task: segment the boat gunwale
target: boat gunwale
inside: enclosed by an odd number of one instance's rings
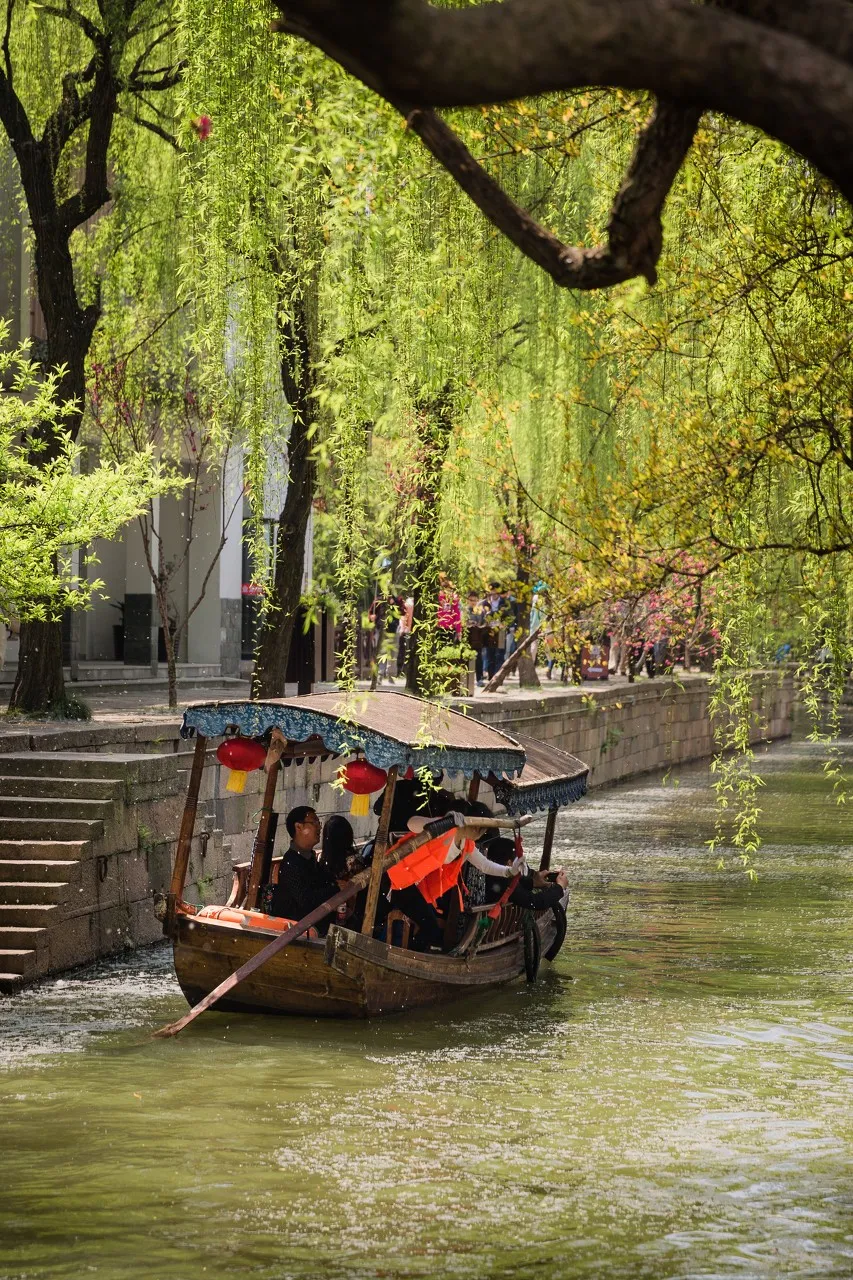
[[[282,930],[273,929],[260,926],[247,927],[236,921],[222,920],[210,917],[178,911],[177,918],[196,928],[219,930],[247,937],[255,937],[271,940],[280,936]],[[325,938],[302,935],[289,943],[287,947],[300,946],[321,949],[325,944]]]
[[[339,946],[365,964],[392,971],[413,980],[475,986],[512,981],[511,977],[494,976],[485,972],[494,966],[484,962],[499,960],[503,951],[517,950],[523,934],[518,931],[481,947],[472,955],[452,955],[435,951],[418,952],[370,937],[341,925],[332,924],[325,938],[299,938],[289,945],[318,956],[322,953],[324,964],[335,969],[334,958]],[[226,937],[257,938],[265,941],[278,936],[276,931],[259,928],[248,928],[236,922],[196,916],[182,913],[180,919],[193,934],[199,930],[215,939],[219,934],[223,941]],[[185,935],[174,939],[174,945],[194,945]],[[550,914],[546,909],[537,913],[537,925]]]

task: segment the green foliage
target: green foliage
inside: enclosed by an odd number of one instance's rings
[[[104,583],[75,567],[72,548],[89,545],[95,538],[111,538],[143,508],[150,495],[160,489],[164,479],[149,450],[138,453],[119,464],[100,464],[87,473],[83,470],[88,458],[61,427],[66,409],[55,402],[56,374],[41,380],[25,346],[12,351],[0,351],[0,603],[0,619],[53,617],[65,607],[84,607]],[[36,430],[47,420],[60,444],[58,455],[47,461]],[[0,344],[8,332],[8,326],[0,322]]]

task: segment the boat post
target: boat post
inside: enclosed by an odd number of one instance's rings
[[[265,867],[268,863],[267,852],[275,792],[281,767],[280,750],[270,761],[268,756],[267,775],[261,813],[253,847],[244,909],[250,910],[255,909]]]
[[[170,937],[174,929],[175,907],[182,896],[185,884],[195,824],[201,779],[205,761],[206,738],[197,733],[187,793],[177,845],[174,865],[166,905],[166,914],[164,922],[164,933]]]
[[[550,868],[551,855],[558,809],[555,807],[549,810],[547,818],[543,844],[543,850],[539,870],[544,872]]]
[[[388,771],[382,809],[374,849],[369,883],[361,932],[371,937],[373,931],[383,869],[383,862],[388,845],[392,807],[398,772],[397,766],[391,766]]]
[[[448,951],[456,943],[458,931],[458,924],[462,911],[458,893],[452,896],[445,916],[444,931],[444,946]],[[472,775],[467,794],[468,804],[474,804],[478,798],[481,779],[480,773],[475,770]]]

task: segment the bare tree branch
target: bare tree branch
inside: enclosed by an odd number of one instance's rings
[[[173,25],[166,24],[162,31],[155,35],[145,47],[136,60],[130,74],[131,79],[137,77],[144,69],[144,65],[148,57],[159,44],[176,33],[177,28]],[[144,25],[140,25],[130,35],[141,34],[144,29]],[[168,68],[161,68],[158,70],[165,70]]]
[[[105,34],[90,19],[76,9],[67,1],[63,8],[48,4],[40,4],[41,12],[66,20],[79,27],[88,39],[98,48],[105,39]]]
[[[117,113],[132,121],[137,126],[148,130],[163,140],[179,154],[184,154],[184,149],[177,140],[175,136],[158,124],[145,118],[138,114],[131,114],[121,108],[117,108]]]

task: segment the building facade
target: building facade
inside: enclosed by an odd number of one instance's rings
[[[120,539],[96,542],[92,547],[73,551],[77,573],[104,581],[89,610],[68,612],[63,623],[64,655],[71,679],[134,679],[160,675],[166,659],[165,639],[152,573],[165,568],[168,578],[170,628],[178,628],[179,673],[192,678],[232,678],[249,676],[260,617],[258,591],[252,581],[248,502],[245,495],[243,450],[233,446],[224,461],[199,476],[199,499],[193,504],[188,491],[156,497],[147,520],[131,522]],[[5,141],[0,144],[0,316],[9,323],[9,344],[31,340],[36,352],[45,332],[32,280],[14,159]],[[309,666],[314,682],[334,678],[333,627],[321,620],[306,638],[302,627],[294,644],[296,665]],[[279,477],[270,481],[265,499],[265,524],[272,531],[286,491],[286,460],[280,456],[270,468]],[[5,656],[0,643],[0,681],[7,684],[14,678],[18,647],[13,625],[6,635]],[[307,589],[312,574],[313,520],[306,539],[303,589]]]

